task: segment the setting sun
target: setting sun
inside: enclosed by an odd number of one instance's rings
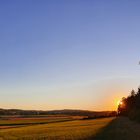
[[[117,105],[122,105],[123,103],[123,102],[119,100],[118,102],[117,100]]]

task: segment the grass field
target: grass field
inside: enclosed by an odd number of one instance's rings
[[[110,122],[110,124],[108,125],[98,133],[98,136],[97,134],[95,140],[140,140],[140,124],[139,124],[135,122],[130,121],[129,119],[124,117],[119,117],[121,118],[117,118]]]
[[[66,140],[70,139],[73,140],[84,139],[89,138],[95,135],[102,128],[108,124],[114,118],[103,118],[105,119],[87,120],[78,120],[62,122],[53,123],[38,125],[29,126],[17,128],[3,129],[0,130],[0,136],[1,140],[45,140]]]
[[[61,122],[56,122],[45,124],[41,124],[26,126],[24,126],[17,128],[0,129],[0,140],[140,140],[140,125],[134,122],[132,122],[126,118],[121,117],[119,118],[111,117],[113,118],[106,118],[91,120],[76,120]]]
[[[7,126],[11,127],[10,126],[12,127],[14,126],[27,125],[42,124],[57,122],[68,121],[77,119],[76,117],[70,116],[47,116],[43,117],[38,117],[20,118],[16,117],[10,118],[11,117],[7,118],[0,119],[0,128],[4,126],[7,127],[5,126],[9,127]]]

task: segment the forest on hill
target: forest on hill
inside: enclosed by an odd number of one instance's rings
[[[66,115],[81,116],[87,116],[87,118],[93,118],[104,117],[108,117],[115,116],[116,115],[116,111],[102,111],[98,112],[96,111],[80,110],[72,110],[68,109],[60,110],[44,111],[40,110],[28,110],[12,109],[0,109],[0,114],[1,116],[6,115],[17,115],[21,116],[20,115],[23,117],[24,116],[39,115]]]

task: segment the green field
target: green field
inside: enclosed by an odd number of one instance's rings
[[[113,118],[106,118],[91,120],[76,120],[62,121],[45,124],[36,124],[27,126],[23,126],[16,128],[11,128],[1,129],[0,132],[0,140],[95,140],[140,140],[140,125],[136,123],[132,122],[126,118],[121,117],[119,118],[111,117]]]

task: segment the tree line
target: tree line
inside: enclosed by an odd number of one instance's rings
[[[133,90],[131,92],[129,96],[125,97],[123,97],[118,106],[118,115],[121,115],[129,117],[130,119],[135,120],[140,122],[140,86],[137,91]]]
[[[28,117],[32,117],[30,116],[34,115],[32,116],[37,115],[35,116],[40,115],[38,116],[43,115],[68,115],[72,116],[70,115],[75,116],[86,116],[90,119],[91,118],[109,117],[114,116],[116,115],[116,111],[102,111],[98,112],[94,111],[82,110],[72,110],[68,109],[60,110],[44,111],[40,110],[28,110],[12,109],[0,109],[0,117],[7,115],[18,115],[24,117],[22,116]]]

